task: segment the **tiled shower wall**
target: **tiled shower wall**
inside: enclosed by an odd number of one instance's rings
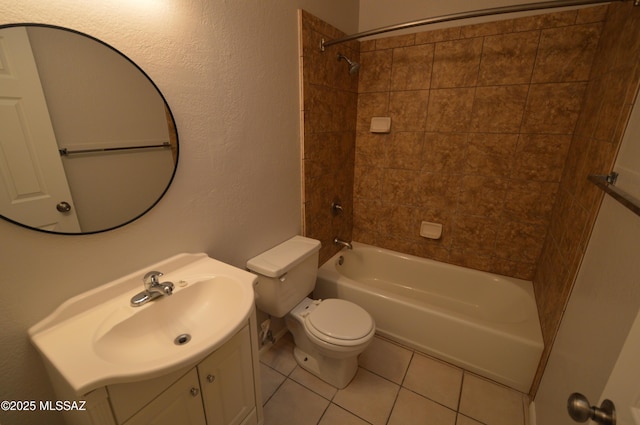
[[[352,240],[353,208],[353,189],[355,146],[355,136],[358,90],[358,75],[349,75],[347,62],[337,60],[338,51],[355,61],[359,61],[359,42],[355,41],[330,48],[324,52],[320,51],[321,39],[331,40],[346,35],[304,11],[300,11],[300,19],[303,73],[302,84],[303,150],[303,198],[304,202],[303,227],[305,235],[321,240],[320,263],[323,263],[340,249],[331,242],[337,237],[348,242]],[[343,207],[343,212],[334,215],[331,207],[335,201]]]
[[[531,280],[546,236],[567,153],[581,108],[606,9],[600,7],[582,10],[385,38],[361,43],[361,71],[359,87],[354,198],[354,240],[463,266]],[[393,128],[389,134],[369,133],[370,119],[375,116],[391,116]],[[422,221],[441,223],[445,227],[439,240],[421,238],[419,230]]]
[[[633,105],[636,101],[640,80],[640,7],[634,7],[632,2],[609,4],[609,11],[593,66],[581,113],[569,151],[547,236],[534,278],[534,285],[545,345],[542,364],[545,364],[592,230],[602,197],[602,192],[586,179],[589,174],[606,174],[611,172]],[[534,384],[535,389],[539,380],[539,375]]]
[[[542,372],[603,196],[585,180],[588,174],[605,174],[611,169],[640,82],[640,8],[626,2],[566,12],[428,32],[331,47],[321,54],[317,48],[321,38],[332,39],[342,35],[338,30],[303,12],[305,234],[322,240],[321,263],[338,250],[330,243],[334,235],[351,240],[350,216],[353,211],[353,239],[406,252],[533,280],[545,343]],[[361,48],[360,96],[352,97],[358,86],[334,56],[339,49],[356,57]],[[416,236],[422,219],[445,224],[442,241],[428,241]],[[392,116],[392,134],[376,135],[368,132],[371,116]],[[331,216],[330,203],[336,194],[344,198],[345,216]]]

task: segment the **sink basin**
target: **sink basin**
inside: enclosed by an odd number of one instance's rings
[[[223,344],[245,325],[253,309],[255,275],[210,258],[203,254],[180,254],[68,300],[49,316],[29,330],[31,340],[44,358],[52,376],[59,376],[79,396],[96,388],[115,383],[131,382],[163,375],[194,364]],[[163,281],[172,281],[175,287],[172,295],[161,297],[139,307],[130,306],[130,298],[143,289],[142,276],[151,269],[164,272]]]
[[[96,354],[108,361],[117,362],[143,363],[160,361],[164,358],[178,356],[190,348],[185,345],[199,341],[210,341],[230,327],[234,328],[238,321],[245,318],[241,309],[236,311],[237,305],[232,301],[244,299],[244,288],[236,281],[222,276],[199,280],[176,292],[171,296],[162,297],[151,302],[145,308],[138,312],[130,307],[124,306],[117,309],[98,327],[94,344]],[[179,343],[174,342],[180,335],[188,335],[188,342],[184,336]]]

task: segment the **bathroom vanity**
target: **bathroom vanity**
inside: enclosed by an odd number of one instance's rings
[[[31,339],[43,358],[58,400],[72,407],[62,411],[69,425],[135,425],[159,424],[236,425],[262,424],[263,420],[260,391],[257,345],[257,332],[253,288],[256,277],[252,274],[212,259],[203,254],[180,254],[68,300],[49,316],[29,330]],[[132,306],[129,300],[143,289],[142,278],[151,270],[162,271],[164,280],[173,282],[175,289],[172,293],[139,306]]]

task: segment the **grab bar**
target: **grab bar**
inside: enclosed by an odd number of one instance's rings
[[[640,200],[631,195],[614,185],[619,173],[613,172],[608,175],[589,175],[588,180],[590,181],[602,190],[607,194],[640,217]]]
[[[171,147],[171,144],[168,142],[163,142],[162,144],[150,145],[145,145],[122,147],[98,148],[86,149],[70,150],[67,148],[63,148],[59,149],[60,156],[67,156],[73,154],[90,153],[103,152],[107,152],[125,150],[145,149],[152,148],[164,148]]]

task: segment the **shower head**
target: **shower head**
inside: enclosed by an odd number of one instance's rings
[[[340,53],[338,53],[337,57],[338,61],[339,61],[343,59],[346,61],[349,66],[349,73],[352,75],[358,72],[360,68],[360,64],[357,62],[352,61],[348,58]]]

